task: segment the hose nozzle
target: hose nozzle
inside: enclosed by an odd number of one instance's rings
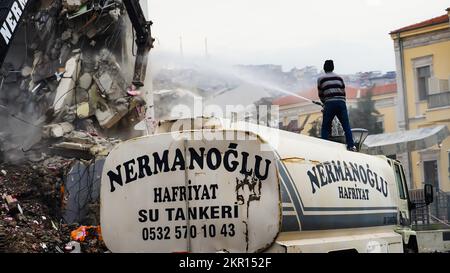
[[[311,102],[315,104],[323,107],[324,105],[324,104],[318,101],[314,101],[314,100]]]

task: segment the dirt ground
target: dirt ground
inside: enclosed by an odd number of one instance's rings
[[[78,224],[66,225],[61,219],[62,210],[64,205],[62,184],[63,174],[70,162],[62,160],[56,162],[26,163],[19,165],[0,164],[0,195],[10,195],[17,200],[18,206],[8,206],[4,198],[0,198],[0,232],[0,252],[13,253],[47,253],[70,252],[64,248],[71,240],[70,235],[72,231],[78,228]],[[87,237],[81,244],[81,252],[87,253],[106,252],[108,248],[95,236]]]

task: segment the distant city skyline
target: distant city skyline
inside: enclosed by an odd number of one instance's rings
[[[205,38],[208,38],[208,56],[216,61],[231,64],[273,64],[282,65],[284,71],[311,65],[321,69],[324,59],[334,59],[337,73],[350,74],[365,71],[395,71],[395,63],[393,43],[389,35],[390,31],[444,14],[450,3],[446,0],[398,0],[394,1],[382,0],[345,0],[341,1],[329,0],[302,1],[292,0],[229,0],[225,1],[213,0],[148,0],[149,16],[154,23],[152,31],[156,40],[155,49],[152,53],[153,57],[171,56],[176,59],[180,54],[180,37],[182,37],[183,54],[187,57],[203,57],[205,53]]]

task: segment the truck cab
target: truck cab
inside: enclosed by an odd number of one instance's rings
[[[411,218],[411,211],[415,209],[419,205],[414,203],[410,199],[409,194],[408,185],[403,167],[400,161],[388,158],[386,158],[387,161],[392,168],[392,170],[395,175],[395,181],[397,185],[398,189],[398,195],[397,199],[398,211],[399,211],[398,216],[398,225],[395,231],[403,236],[403,245],[405,253],[417,253],[418,251],[417,236],[416,232],[412,229]],[[424,189],[425,203],[427,205],[433,202],[433,190],[432,185],[426,184]]]

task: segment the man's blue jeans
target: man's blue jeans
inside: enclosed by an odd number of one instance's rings
[[[331,130],[332,122],[335,116],[337,116],[344,130],[347,144],[347,148],[353,147],[354,145],[352,134],[349,121],[347,109],[345,101],[339,100],[329,101],[325,102],[323,114],[323,121],[321,131],[321,138],[328,140]]]

